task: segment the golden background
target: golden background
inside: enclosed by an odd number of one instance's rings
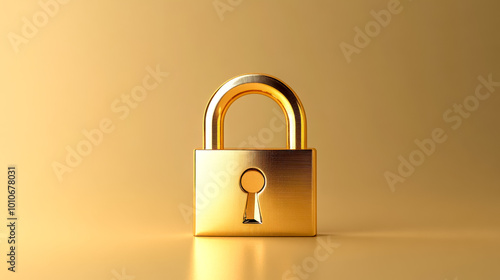
[[[499,5],[497,1],[366,0],[362,1],[247,1],[243,0],[197,1],[39,1],[2,1],[0,12],[1,129],[0,166],[6,183],[8,165],[17,165],[17,273],[7,272],[7,187],[0,192],[0,278],[9,279],[499,279],[500,132],[500,64]],[[318,238],[192,238],[193,150],[202,146],[202,119],[205,106],[214,90],[231,77],[250,72],[268,73],[281,79],[296,91],[306,110],[308,125],[308,146],[317,149],[318,195]],[[284,147],[286,138],[275,103],[261,96],[246,96],[232,105],[226,117],[226,147]],[[391,185],[386,178],[387,172],[397,175],[401,157],[408,160],[411,154],[419,166]],[[420,159],[416,141],[431,138],[435,130],[442,131],[434,150]],[[479,89],[481,99],[475,95],[481,77],[495,81]],[[66,157],[79,148],[86,156],[70,158],[70,167]],[[323,248],[320,260],[315,248],[331,241],[336,246]],[[96,136],[89,147],[85,133]],[[465,102],[462,114],[454,111]],[[302,272],[293,272],[295,266],[302,267]]]

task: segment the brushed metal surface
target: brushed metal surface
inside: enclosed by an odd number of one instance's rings
[[[195,182],[194,189],[195,205],[194,236],[316,236],[317,215],[316,210],[316,149],[290,150],[267,149],[269,150],[195,150]],[[242,224],[242,216],[248,195],[240,189],[240,177],[248,168],[257,168],[265,174],[267,182],[264,191],[259,195],[260,207],[263,218],[262,224]]]

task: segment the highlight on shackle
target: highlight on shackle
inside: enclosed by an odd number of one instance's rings
[[[224,149],[224,121],[225,115],[229,107],[234,101],[243,96],[249,94],[260,94],[269,97],[279,104],[285,115],[287,131],[287,149],[306,149],[306,118],[303,106],[295,92],[283,82],[276,78],[265,74],[246,74],[234,78],[228,81],[218,88],[211,98],[208,104],[205,112],[204,127],[204,149]]]

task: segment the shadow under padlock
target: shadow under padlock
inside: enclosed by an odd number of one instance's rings
[[[195,207],[194,236],[316,236],[317,215],[316,210],[316,150],[306,148],[306,121],[304,109],[296,94],[283,82],[273,77],[259,74],[247,74],[230,80],[220,87],[213,95],[207,106],[204,125],[204,150],[195,150],[195,176],[194,201]],[[236,99],[249,94],[261,94],[274,100],[282,109],[285,116],[287,131],[287,149],[224,149],[223,122],[228,108]]]

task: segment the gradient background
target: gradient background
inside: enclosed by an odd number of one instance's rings
[[[104,1],[88,0],[58,4],[58,10],[15,50],[9,39],[10,31],[22,36],[23,17],[30,21],[43,10],[37,1],[2,1],[0,12],[0,115],[0,174],[5,181],[9,163],[18,167],[18,273],[8,272],[6,262],[7,188],[0,190],[0,278],[11,279],[282,279],[287,270],[311,258],[319,240],[331,238],[341,247],[306,274],[309,279],[500,279],[498,264],[500,257],[500,147],[500,86],[454,131],[442,114],[474,93],[480,75],[500,82],[500,6],[498,1],[401,1],[402,12],[392,15],[390,23],[348,62],[339,46],[343,42],[354,45],[355,27],[363,28],[374,19],[369,11],[387,9],[388,1],[218,1],[232,9],[219,16],[212,1]],[[190,209],[193,193],[193,150],[202,146],[202,116],[211,94],[227,79],[248,72],[268,73],[282,79],[297,92],[305,108],[308,121],[308,146],[318,150],[318,238],[193,238]],[[226,147],[253,147],[247,139],[256,138],[258,146],[285,147],[285,130],[270,130],[270,122],[276,122],[278,106],[262,96],[246,96],[232,105],[226,117]],[[448,136],[413,174],[391,191],[383,173],[397,172],[399,154],[406,158],[416,148],[415,139],[429,138],[434,128],[442,128]],[[58,179],[51,165],[65,162],[68,146],[74,149],[85,137],[81,130],[93,130],[107,117],[115,127],[75,168]],[[148,75],[146,67],[157,68],[170,74],[123,119],[110,108]]]

